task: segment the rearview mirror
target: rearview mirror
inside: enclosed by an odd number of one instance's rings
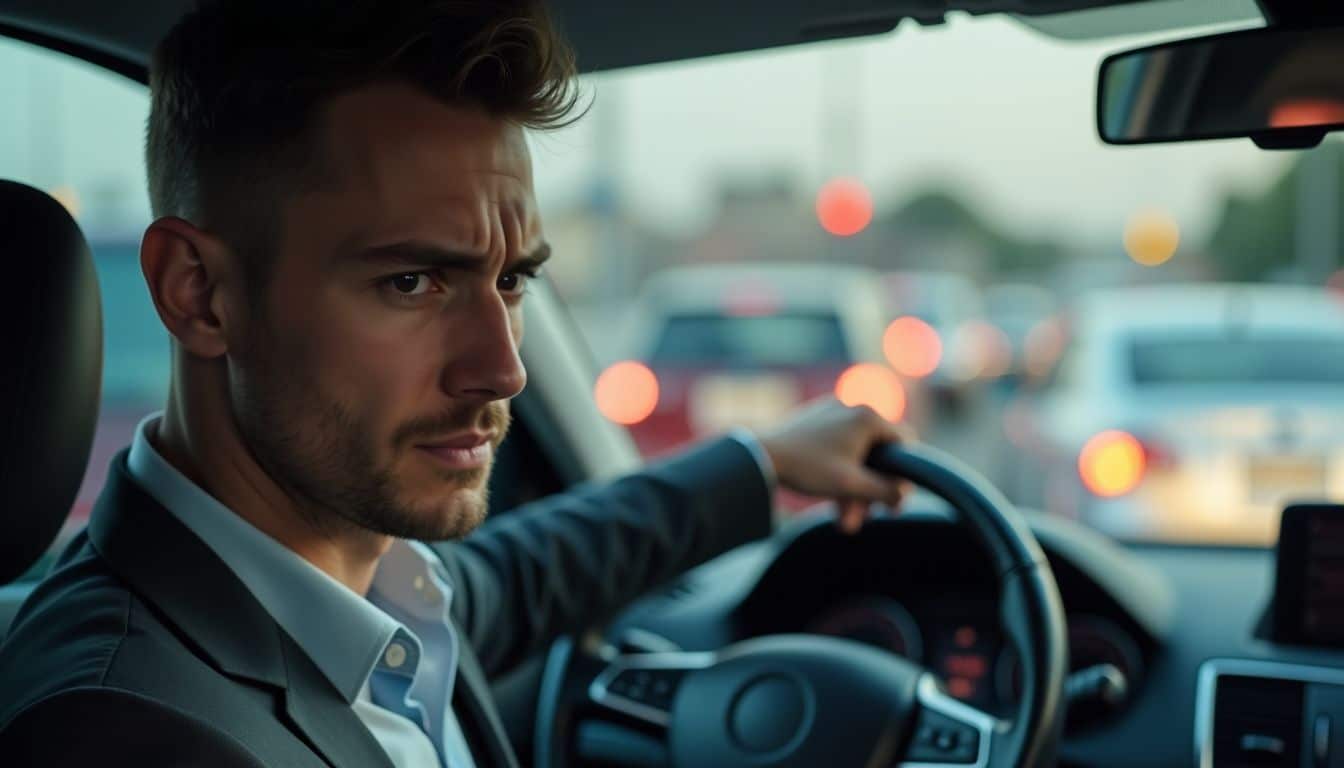
[[[1134,144],[1241,137],[1250,137],[1263,148],[1306,148],[1318,145],[1327,132],[1344,129],[1344,28],[1265,28],[1167,43],[1111,55],[1102,62],[1099,79],[1097,114],[1100,137],[1110,144]]]

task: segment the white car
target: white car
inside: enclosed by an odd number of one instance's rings
[[[1054,374],[1015,437],[1033,448],[1044,469],[1044,504],[1050,511],[1076,517],[1113,535],[1126,538],[1214,541],[1263,545],[1276,540],[1280,510],[1287,501],[1344,498],[1344,299],[1322,288],[1256,285],[1194,285],[1116,289],[1088,295],[1072,307],[1069,343]]]

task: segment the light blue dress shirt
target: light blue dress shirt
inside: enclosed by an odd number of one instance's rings
[[[219,555],[284,630],[308,654],[382,746],[397,768],[474,768],[474,762],[450,704],[459,654],[458,638],[449,617],[453,589],[438,557],[421,543],[398,540],[381,559],[367,599],[353,591],[228,509],[172,466],[151,445],[146,431],[156,429],[161,413],[143,419],[137,430],[127,459],[131,475],[153,497]]]

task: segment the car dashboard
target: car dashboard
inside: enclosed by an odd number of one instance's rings
[[[995,575],[974,540],[934,503],[871,522],[860,535],[848,536],[817,520],[795,522],[776,536],[712,561],[635,605],[611,626],[608,637],[620,644],[631,636],[652,637],[685,650],[713,650],[744,639],[779,633],[813,633],[845,637],[909,657],[937,674],[950,694],[990,713],[1011,717],[1017,696],[1016,658],[1002,635]],[[1069,711],[1060,756],[1062,766],[1165,766],[1198,764],[1212,726],[1198,717],[1201,673],[1208,674],[1211,660],[1287,663],[1312,668],[1344,666],[1344,653],[1329,649],[1277,645],[1263,639],[1265,610],[1273,587],[1274,553],[1269,550],[1156,546],[1121,546],[1073,522],[1030,514],[1031,525],[1051,564],[1066,612],[1070,647]]]

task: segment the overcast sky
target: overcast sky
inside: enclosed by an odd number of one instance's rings
[[[1242,141],[1149,148],[1108,148],[1098,142],[1093,124],[1095,71],[1101,56],[1142,40],[1069,43],[1047,38],[1006,18],[957,18],[942,28],[924,29],[908,24],[881,38],[651,67],[589,79],[596,101],[593,112],[575,128],[535,138],[538,183],[543,209],[561,207],[577,199],[601,167],[611,168],[620,191],[642,216],[667,229],[693,229],[709,215],[717,179],[726,174],[791,173],[810,190],[831,174],[857,175],[871,185],[879,206],[897,201],[930,183],[958,186],[997,220],[1024,230],[1048,229],[1088,243],[1116,238],[1125,219],[1138,208],[1158,206],[1175,214],[1187,233],[1202,234],[1224,189],[1261,187],[1284,164],[1286,156],[1265,153]],[[0,40],[0,103],[13,107],[0,122],[0,176],[76,188],[87,210],[120,206],[122,218],[146,219],[141,150],[146,98],[141,87],[20,45]]]

